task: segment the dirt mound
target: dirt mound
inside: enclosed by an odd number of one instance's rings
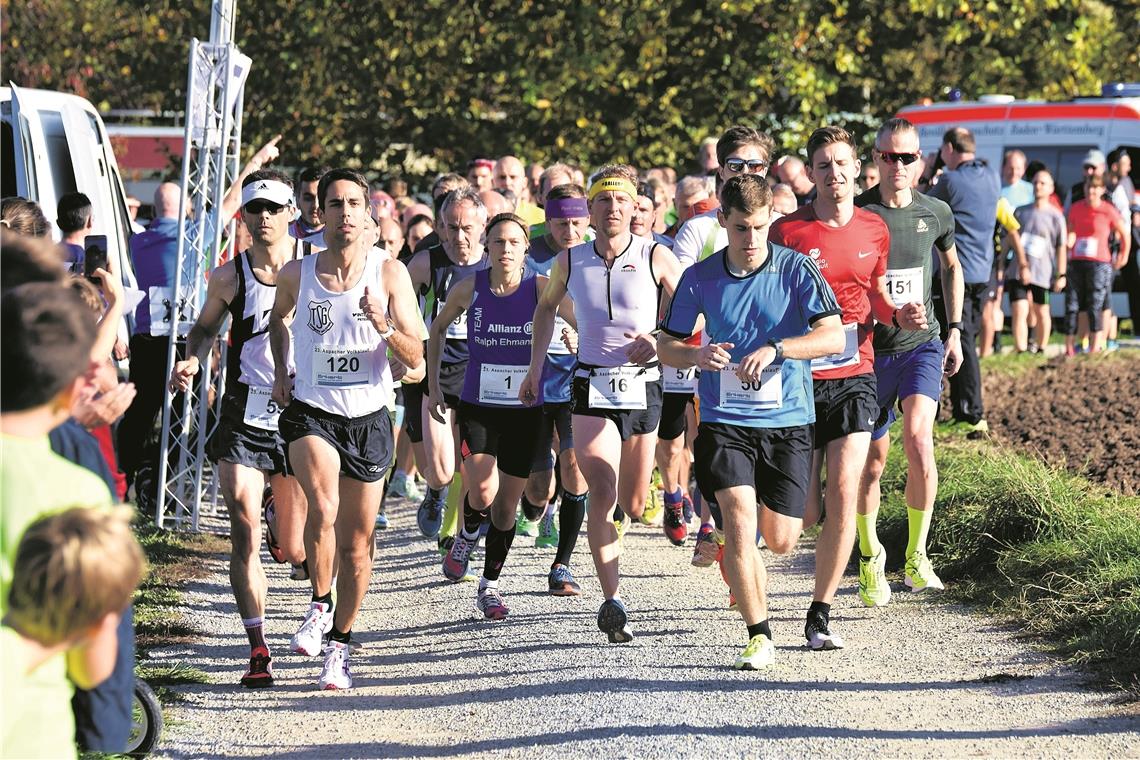
[[[984,379],[985,404],[992,433],[1000,441],[1019,451],[1033,451],[1052,464],[1060,466],[1131,495],[1140,492],[1140,357],[1132,353],[1071,359],[1057,358],[1043,365],[1012,375],[989,372]]]

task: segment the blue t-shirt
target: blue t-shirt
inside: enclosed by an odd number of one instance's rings
[[[193,221],[188,219],[183,223],[171,218],[160,217],[152,221],[145,232],[132,236],[130,243],[130,253],[139,289],[145,295],[135,311],[135,334],[149,334],[151,330],[151,317],[150,300],[152,294],[161,295],[161,289],[173,290],[177,267],[179,236],[190,234]],[[191,292],[195,282],[203,278],[204,262],[192,260],[188,255],[183,267],[181,288],[184,294]],[[213,246],[213,216],[206,219],[203,229],[208,251]],[[168,307],[163,317],[169,321],[173,320],[172,309]],[[192,321],[197,312],[183,314],[184,318]],[[199,292],[199,301],[204,300],[205,287]],[[171,301],[187,299],[173,299],[170,294],[164,294],[166,299]]]
[[[957,253],[962,264],[964,281],[968,284],[989,282],[994,258],[994,235],[997,207],[1001,188],[998,173],[984,161],[976,159],[961,164],[954,170],[943,173],[929,195],[947,203],[953,212],[955,224],[955,242]]]
[[[85,263],[85,249],[80,245],[64,242],[62,246],[66,253],[64,262],[69,272],[74,275],[83,275]]]
[[[710,342],[735,344],[729,352],[734,363],[771,341],[804,335],[817,320],[841,312],[834,294],[811,257],[769,242],[767,260],[755,271],[741,278],[728,273],[726,248],[689,267],[681,277],[661,329],[682,340],[691,336],[699,314],[705,315],[705,332]],[[701,371],[698,388],[702,421],[757,428],[782,428],[809,424],[816,420],[810,361],[785,359],[779,365],[781,402],[778,407],[738,404],[722,406],[720,372]]]
[[[1029,182],[1023,179],[1020,179],[1010,185],[1003,186],[1000,191],[1000,195],[1008,201],[1014,209],[1022,206],[1034,204],[1034,186]]]

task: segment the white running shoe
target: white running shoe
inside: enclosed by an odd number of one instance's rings
[[[309,610],[303,622],[292,638],[290,648],[295,653],[311,656],[320,654],[322,647],[322,639],[331,629],[333,625],[333,614],[327,605],[321,602],[312,602]]]
[[[324,648],[325,660],[318,683],[319,690],[340,690],[352,688],[353,682],[349,667],[350,644],[330,640]]]

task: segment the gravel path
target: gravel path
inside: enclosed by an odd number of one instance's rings
[[[354,635],[365,645],[352,658],[356,689],[341,693],[316,691],[321,661],[287,653],[288,640],[308,604],[308,585],[289,581],[283,566],[271,565],[267,635],[275,652],[276,688],[258,692],[236,686],[249,653],[228,585],[224,557],[213,562],[210,577],[191,586],[183,601],[193,625],[208,633],[200,643],[157,650],[151,657],[160,662],[182,661],[207,671],[213,684],[175,687],[185,700],[173,707],[159,755],[178,758],[227,756],[293,758],[500,756],[535,758],[872,756],[945,757],[1140,757],[1140,714],[1134,705],[1119,705],[1118,694],[1089,690],[1086,677],[1039,653],[1013,629],[958,606],[899,591],[887,609],[867,610],[857,601],[851,576],[832,609],[833,630],[849,642],[840,652],[815,653],[803,647],[803,616],[810,598],[812,561],[810,540],[787,558],[764,557],[771,567],[771,619],[778,649],[777,666],[763,673],[736,673],[730,665],[747,638],[738,614],[727,609],[727,592],[716,570],[689,567],[690,546],[674,549],[657,529],[637,525],[627,536],[622,589],[637,639],[630,645],[609,645],[594,623],[600,596],[583,533],[574,565],[585,595],[558,599],[545,594],[545,577],[553,550],[533,548],[533,539],[517,537],[501,585],[512,616],[505,622],[482,621],[473,611],[474,583],[450,584],[443,580],[434,546],[416,533],[411,503],[390,508],[393,528],[382,533],[373,581]]]

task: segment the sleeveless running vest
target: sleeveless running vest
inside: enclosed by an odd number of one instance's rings
[[[659,304],[659,291],[652,268],[652,252],[656,242],[633,234],[626,248],[609,266],[596,251],[593,242],[582,243],[570,249],[567,289],[574,303],[579,336],[578,363],[599,367],[614,367],[627,364],[624,348],[631,342],[624,333],[649,333],[656,327]]]
[[[454,264],[441,245],[429,249],[429,260],[430,274],[428,287],[421,290],[421,296],[428,296],[427,309],[425,313],[425,319],[429,326],[445,304],[451,287],[458,282],[489,266],[486,255],[476,263],[465,265]],[[447,365],[460,363],[468,360],[467,325],[467,314],[465,313],[449,326],[445,334],[445,342],[441,356],[442,363]]]
[[[526,274],[513,294],[498,297],[490,289],[490,269],[476,271],[471,307],[468,311],[468,337],[469,359],[466,367],[461,399],[474,404],[522,408],[517,399],[518,386],[525,377],[530,361],[533,317],[538,298],[536,278]]]
[[[238,385],[272,388],[274,381],[274,364],[269,342],[268,319],[276,297],[276,286],[263,283],[253,274],[250,251],[246,250],[237,256],[234,264],[238,280],[236,297],[226,306],[231,316],[230,342],[227,354],[227,392],[234,392]],[[288,363],[290,371],[294,370],[293,356],[291,352]]]
[[[386,256],[377,249],[370,249],[362,275],[352,288],[342,293],[331,292],[320,284],[315,268],[319,254],[302,259],[297,309],[292,325],[296,371],[293,397],[312,406],[350,419],[377,412],[389,402],[391,374],[386,355],[386,345],[359,306],[366,286],[374,292],[382,291],[382,265]]]

